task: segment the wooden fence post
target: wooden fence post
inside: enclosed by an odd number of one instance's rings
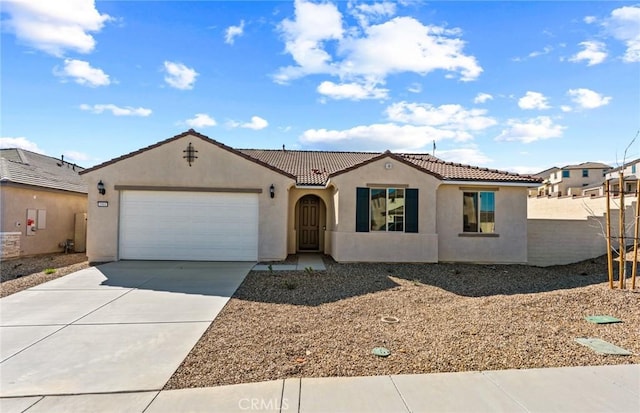
[[[611,221],[610,198],[610,183],[607,179],[605,182],[606,210],[606,226],[607,248],[607,261],[609,281],[609,285],[610,289],[614,289],[613,278],[613,259],[612,255],[611,234]]]

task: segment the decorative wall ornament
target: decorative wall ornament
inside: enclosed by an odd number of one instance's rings
[[[191,167],[193,162],[197,159],[196,153],[198,153],[198,151],[194,149],[192,143],[188,143],[187,149],[183,150],[184,155],[183,158],[186,159],[189,164],[190,168]]]

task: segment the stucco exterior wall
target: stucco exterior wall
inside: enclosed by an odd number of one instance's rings
[[[68,239],[74,239],[75,214],[85,212],[87,208],[87,195],[78,193],[18,186],[3,185],[0,189],[1,233],[7,233],[16,232],[21,233],[18,240],[19,248],[19,255],[24,256],[60,252],[64,250],[58,245]],[[46,228],[30,232],[34,235],[27,236],[27,209],[46,210]]]
[[[336,188],[334,194],[336,217],[335,226],[327,229],[331,247],[328,251],[337,261],[344,262],[438,262],[438,236],[436,232],[436,190],[441,181],[432,176],[391,158],[383,158],[369,164],[331,178],[331,184]],[[392,187],[400,187],[417,188],[419,213],[418,233],[382,232],[356,232],[356,188],[370,185]],[[386,163],[391,163],[390,170],[385,167]]]
[[[288,190],[294,183],[293,179],[269,169],[196,137],[185,136],[125,159],[84,174],[89,190],[87,251],[90,262],[101,262],[118,260],[118,230],[120,192],[114,186],[156,186],[190,188],[214,188],[218,190],[231,189],[261,189],[259,196],[259,239],[258,254],[260,260],[283,260],[287,254],[287,209],[289,202]],[[197,152],[197,158],[190,167],[184,157],[184,151],[190,141]],[[96,188],[97,184],[101,179],[105,185],[106,195],[98,195]],[[272,200],[269,195],[269,187],[273,184],[275,188],[275,196]],[[97,207],[97,201],[108,201],[108,207]]]
[[[439,238],[439,260],[447,262],[502,263],[527,263],[527,188],[523,187],[495,186],[487,187],[467,185],[457,185],[443,184],[438,189],[437,200],[437,231]],[[471,188],[478,191],[495,190],[495,234],[472,234],[463,232],[463,193]]]

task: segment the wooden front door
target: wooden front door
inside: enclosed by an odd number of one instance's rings
[[[319,198],[313,195],[309,195],[302,198],[299,202],[300,207],[299,224],[299,250],[319,250]]]

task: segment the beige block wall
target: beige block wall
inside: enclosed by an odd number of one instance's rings
[[[463,233],[463,192],[472,185],[455,185],[443,184],[438,188],[437,223],[437,231],[439,238],[439,260],[446,262],[505,263],[527,263],[527,188],[502,186],[495,192],[495,234],[489,235],[471,235]],[[493,187],[473,187],[477,191],[496,189]]]
[[[596,257],[606,254],[606,197],[577,197],[575,198],[528,198],[528,246],[529,264],[539,266],[562,265]],[[625,228],[626,244],[630,245],[633,241],[633,219],[635,211],[635,197],[625,197]],[[620,203],[618,198],[612,198],[611,203],[611,234],[616,238],[619,234],[619,210]],[[613,239],[614,248],[618,249],[618,239]]]
[[[432,176],[391,158],[384,158],[348,172],[331,178],[331,183],[336,189],[334,194],[336,217],[335,226],[327,230],[330,241],[329,253],[338,261],[343,262],[438,262],[438,236],[436,232],[436,190],[441,181]],[[367,184],[415,188],[419,189],[419,233],[367,232],[355,232],[356,202],[356,188],[367,186]],[[389,162],[393,165],[391,169],[386,169],[385,164]]]
[[[87,252],[90,262],[101,262],[118,260],[119,191],[115,190],[115,185],[190,187],[233,189],[241,188],[263,190],[259,197],[259,243],[258,252],[260,260],[283,260],[287,254],[287,210],[289,202],[288,189],[294,185],[294,180],[201,139],[197,137],[186,136],[134,156],[85,174],[89,189]],[[190,166],[183,157],[183,151],[191,141],[198,157]],[[101,179],[107,190],[104,196],[97,193],[96,186]],[[275,188],[275,199],[269,197],[269,187],[273,184]],[[105,208],[97,206],[97,201],[108,201],[109,206]]]
[[[87,195],[71,192],[41,189],[15,186],[3,186],[0,190],[2,227],[0,232],[4,233],[19,232],[19,255],[24,256],[60,252],[64,250],[58,245],[66,240],[74,238],[75,214],[85,212],[87,208]],[[27,236],[27,209],[46,210],[46,228],[35,231],[34,235]]]
[[[598,223],[590,220],[542,219],[529,219],[528,224],[528,264],[539,266],[562,265],[577,262],[606,254],[606,239],[602,234]]]

